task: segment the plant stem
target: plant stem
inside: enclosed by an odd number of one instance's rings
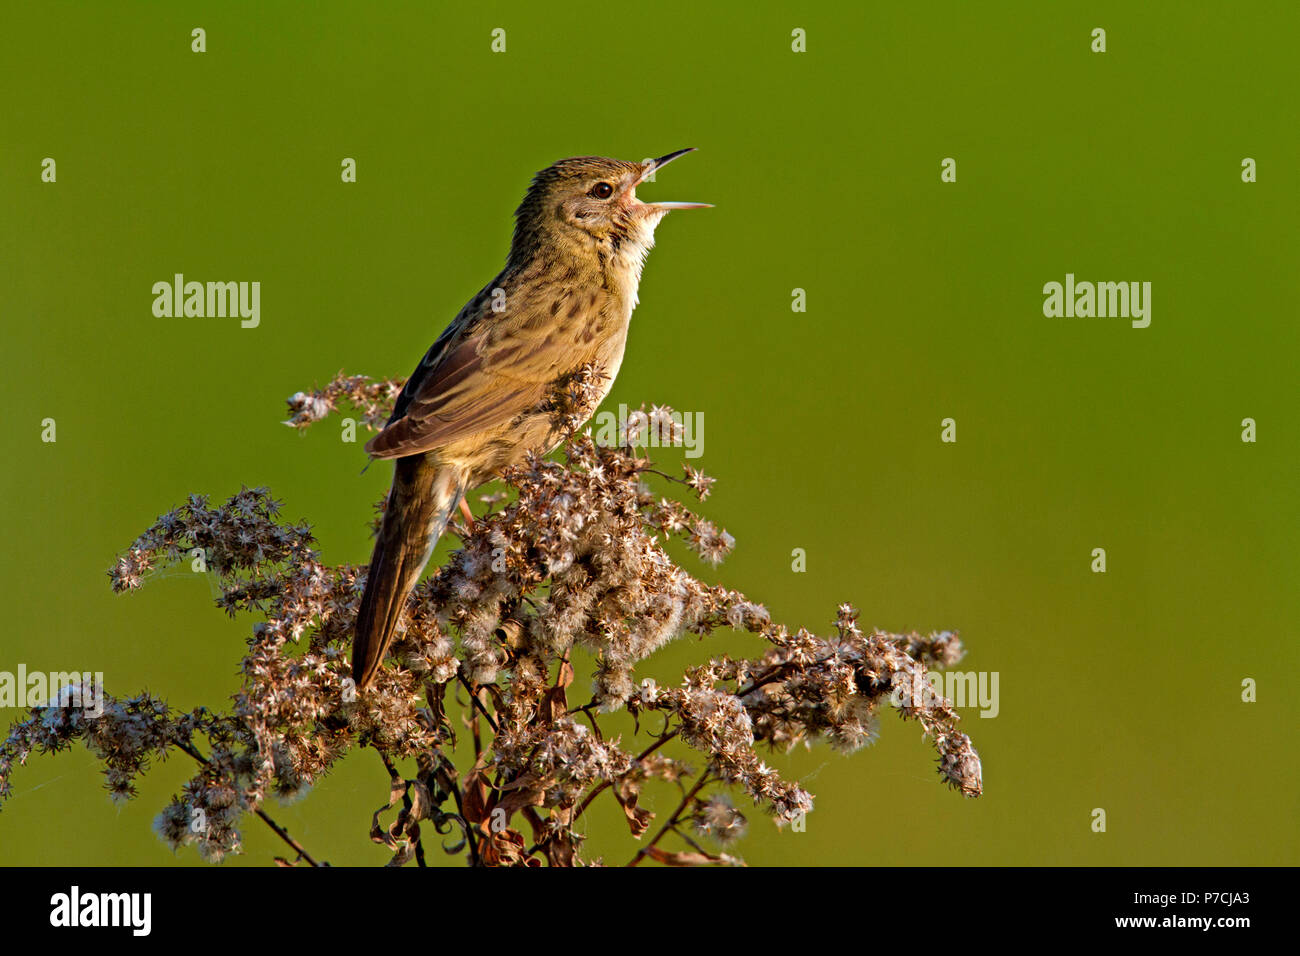
[[[602,792],[611,786],[610,782],[606,781],[597,786],[584,800],[572,818],[575,823],[592,801]],[[678,730],[660,737],[657,741],[635,757],[633,762],[640,761],[677,736]]]
[[[633,859],[627,866],[635,868],[645,856],[666,834],[669,830],[674,828],[683,812],[691,801],[710,779],[709,769],[707,765],[700,778],[692,789],[686,793],[671,817],[645,847],[641,848]]]
[[[261,819],[285,842],[296,851],[299,857],[313,867],[322,867],[308,852],[304,847],[289,835],[287,831],[273,820],[265,811],[259,807],[254,809],[254,813]],[[194,759],[205,766],[211,767],[210,761],[188,743],[178,740],[174,740],[175,745]]]

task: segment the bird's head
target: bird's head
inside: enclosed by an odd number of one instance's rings
[[[652,247],[655,227],[670,210],[707,208],[708,204],[688,202],[645,202],[637,198],[635,189],[656,171],[692,149],[682,149],[659,158],[637,163],[598,157],[579,157],[560,160],[538,173],[516,213],[516,229],[511,254],[512,261],[531,258],[543,247],[555,245],[574,254],[603,252],[608,255],[627,255],[639,260]]]

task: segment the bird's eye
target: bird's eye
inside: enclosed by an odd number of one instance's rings
[[[599,182],[591,189],[590,194],[596,198],[601,199],[608,199],[614,192],[612,185],[606,182]]]

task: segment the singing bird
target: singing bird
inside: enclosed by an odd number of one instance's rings
[[[549,453],[563,438],[548,402],[558,384],[589,364],[604,374],[595,399],[579,413],[588,418],[608,393],[621,364],[644,261],[653,244],[655,228],[670,210],[705,208],[704,202],[641,202],[635,191],[648,177],[691,148],[639,163],[596,157],[566,158],[537,173],[519,209],[506,267],[465,305],[428,351],[407,382],[384,429],[365,446],[372,458],[395,459],[395,474],[374,548],[356,623],[351,671],[359,690],[373,682],[395,634],[408,597],[463,495],[532,452]]]

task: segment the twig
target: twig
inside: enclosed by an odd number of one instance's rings
[[[635,867],[666,834],[669,830],[674,829],[681,815],[695,795],[710,781],[711,775],[707,766],[692,789],[687,792],[671,817],[645,847],[641,848],[633,859],[627,866]]]
[[[261,819],[287,844],[295,850],[299,857],[313,867],[323,866],[315,860],[302,845],[289,835],[287,831],[273,820],[265,811],[259,807],[254,809],[255,814]],[[184,741],[174,740],[175,745],[194,759],[205,766],[211,767],[211,762],[193,747]]]
[[[458,670],[457,678],[469,693],[472,701],[477,709],[487,721],[495,734],[499,731],[499,727],[493,717],[487,712],[478,696],[477,692],[468,682],[463,675]]]
[[[572,822],[576,822],[585,810],[598,795],[611,786],[611,782],[605,781],[595,788],[584,800],[574,815]],[[634,763],[643,759],[677,736],[678,731],[674,730],[673,732],[660,737],[656,742],[647,748],[634,758]]]

